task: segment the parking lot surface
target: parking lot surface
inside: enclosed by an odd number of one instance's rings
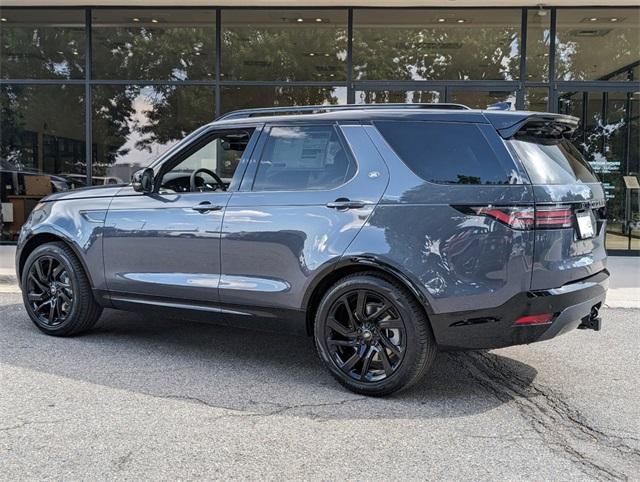
[[[310,339],[197,324],[109,311],[90,334],[64,340],[44,336],[29,321],[17,293],[0,294],[0,478],[8,480],[37,479],[173,479],[218,478],[255,479],[485,479],[640,480],[640,357],[638,349],[640,310],[604,309],[602,332],[575,331],[549,342],[486,352],[440,354],[429,377],[413,389],[386,399],[365,398],[343,390],[320,365]]]

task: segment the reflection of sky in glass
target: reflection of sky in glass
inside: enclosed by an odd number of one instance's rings
[[[163,153],[178,141],[173,141],[163,144],[156,142],[151,145],[151,151],[137,149],[136,145],[143,137],[140,132],[141,128],[149,125],[148,112],[154,109],[154,104],[161,102],[164,98],[163,94],[155,89],[151,86],[141,88],[139,95],[133,100],[133,107],[135,112],[128,122],[131,133],[126,142],[120,150],[129,152],[118,157],[115,163],[117,165],[136,165],[143,166],[148,164]]]

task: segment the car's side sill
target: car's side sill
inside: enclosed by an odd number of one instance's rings
[[[256,330],[280,332],[299,335],[306,335],[306,313],[302,310],[292,310],[268,307],[227,305],[221,305],[216,303],[206,304],[200,302],[141,296],[136,296],[120,293],[111,293],[109,297],[113,308],[122,310],[161,315],[194,321],[225,325]]]

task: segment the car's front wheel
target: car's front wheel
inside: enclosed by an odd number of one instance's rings
[[[61,336],[75,335],[92,327],[101,315],[102,309],[94,299],[90,284],[82,265],[72,250],[62,242],[51,242],[37,247],[28,257],[22,271],[22,291],[25,308],[31,319],[40,330],[50,335]]]
[[[314,328],[315,343],[320,357],[333,376],[344,386],[357,393],[376,396],[383,396],[408,387],[420,380],[433,362],[437,349],[428,320],[421,306],[408,290],[396,281],[373,272],[350,275],[342,279],[326,292],[317,310]]]

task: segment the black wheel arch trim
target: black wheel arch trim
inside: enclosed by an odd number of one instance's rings
[[[433,312],[431,305],[429,301],[412,280],[399,269],[388,263],[374,256],[366,255],[358,255],[354,256],[345,256],[325,267],[315,278],[306,291],[303,300],[302,309],[308,313],[307,320],[307,334],[312,337],[313,331],[313,319],[309,310],[316,298],[318,288],[338,271],[350,268],[358,268],[365,270],[368,268],[380,271],[399,282],[412,293],[424,309],[428,318]]]
[[[17,280],[22,289],[22,273],[28,257],[38,246],[50,242],[62,242],[72,250],[78,259],[84,270],[90,285],[92,289],[95,289],[91,274],[87,266],[80,247],[69,237],[62,232],[50,226],[43,227],[31,232],[21,245],[17,254],[17,264],[16,268]],[[35,243],[34,247],[30,247],[36,238],[43,238],[42,242]],[[31,249],[25,250],[28,246]]]

